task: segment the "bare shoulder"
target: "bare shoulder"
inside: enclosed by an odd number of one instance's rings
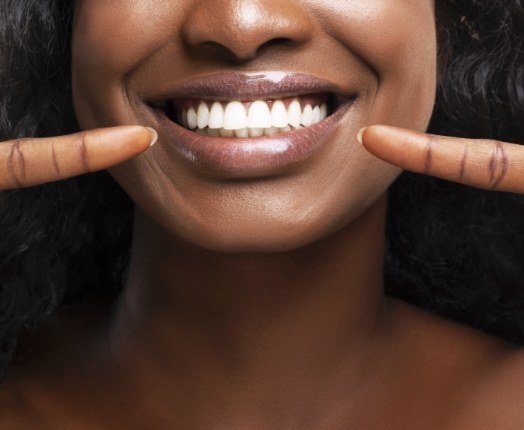
[[[0,429],[19,430],[59,430],[73,427],[65,423],[65,416],[62,412],[63,402],[59,401],[54,394],[60,390],[59,378],[65,371],[66,362],[64,358],[75,343],[75,338],[68,334],[68,330],[78,329],[78,325],[57,324],[53,319],[38,329],[19,338],[19,348],[16,354],[18,359],[11,363],[7,380],[0,384]]]
[[[6,384],[0,385],[0,428],[4,428],[12,430],[28,430],[34,428],[35,421],[30,409],[26,403],[25,398],[10,382]]]
[[[72,425],[70,418],[62,407],[62,402],[58,402],[51,394],[52,392],[40,383],[32,380],[32,374],[28,376],[12,372],[6,382],[0,385],[0,429],[19,430],[58,430],[75,428],[76,429],[85,428],[78,425]]]
[[[469,326],[434,315],[408,304],[398,301],[395,305],[397,309],[399,329],[406,333],[409,340],[420,353],[423,362],[427,363],[428,372],[444,382],[444,391],[454,398],[454,409],[446,429],[455,430],[480,430],[485,429],[510,430],[524,428],[524,347],[505,340]]]
[[[474,394],[471,398],[461,417],[463,422],[473,422],[476,429],[519,429],[524,428],[524,352],[523,348],[518,348],[500,355],[496,360],[479,375],[479,380]]]

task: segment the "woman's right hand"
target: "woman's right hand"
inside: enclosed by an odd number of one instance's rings
[[[121,126],[85,131],[65,136],[46,138],[25,138],[8,141],[0,142],[0,191],[18,188],[24,188],[64,179],[83,174],[105,169],[125,161],[146,150],[156,142],[158,136],[155,130],[140,126]]]

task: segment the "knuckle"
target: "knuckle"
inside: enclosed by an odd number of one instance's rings
[[[497,189],[500,185],[507,175],[509,168],[509,158],[504,148],[504,144],[499,141],[493,141],[491,145],[492,145],[491,155],[488,162],[489,184],[490,189]]]
[[[462,157],[460,164],[459,174],[458,175],[459,181],[463,181],[466,173],[466,167],[468,163],[469,155],[469,146],[467,143],[465,146],[464,144],[464,149]]]
[[[83,171],[90,172],[90,166],[88,156],[88,144],[89,136],[87,132],[84,131],[77,134],[77,139],[76,143],[78,150],[78,155]]]
[[[58,158],[56,152],[56,145],[54,141],[51,144],[51,153],[53,165],[54,172],[58,178],[61,178],[62,176],[61,170],[59,165]]]
[[[27,184],[26,169],[26,161],[25,156],[23,150],[23,146],[27,143],[28,139],[16,139],[11,143],[7,160],[7,168],[6,170],[8,178],[15,186],[20,188],[25,186]]]
[[[433,149],[435,142],[436,137],[432,135],[428,135],[427,140],[426,138],[424,153],[425,158],[424,163],[424,174],[428,175],[429,174],[431,173],[432,169]]]

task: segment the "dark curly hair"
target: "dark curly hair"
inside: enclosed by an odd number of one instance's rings
[[[524,197],[475,189],[426,176],[406,172],[390,187],[390,202],[387,226],[385,270],[386,292],[434,312],[517,342],[524,342]],[[21,333],[36,327],[60,307],[85,299],[89,295],[116,294],[121,289],[130,257],[133,211],[133,202],[106,171],[36,187],[0,192],[0,378],[4,377]],[[429,131],[434,133],[489,138],[524,144],[524,85],[523,52],[524,10],[522,0],[435,0],[438,35],[439,79],[437,101]],[[78,131],[71,100],[70,74],[70,42],[73,0],[1,0],[0,8],[0,141],[27,136],[52,136]]]

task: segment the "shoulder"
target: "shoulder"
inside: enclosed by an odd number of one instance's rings
[[[12,430],[26,430],[34,428],[35,423],[33,414],[27,404],[26,399],[11,383],[0,385],[0,428],[4,428]]]
[[[524,351],[522,347],[518,349],[502,353],[494,360],[492,365],[482,369],[478,376],[478,382],[475,386],[475,390],[461,416],[462,421],[469,422],[474,418],[475,428],[498,429],[502,430],[524,428]]]
[[[41,383],[33,381],[31,379],[13,372],[5,383],[0,385],[0,429],[19,430],[54,430],[74,428],[79,430],[79,426],[74,427],[66,414],[61,401],[52,396],[52,392],[45,386]]]
[[[425,365],[428,374],[433,374],[437,380],[441,380],[443,385],[441,395],[454,399],[448,426],[442,428],[453,430],[468,430],[495,429],[500,430],[524,428],[524,346],[515,344],[468,326],[431,314],[406,303],[398,301],[395,305],[397,316],[397,329],[404,333],[412,351],[417,351],[418,356]]]
[[[72,327],[57,324],[54,320],[36,330],[21,337],[18,344],[17,357],[22,357],[11,364],[8,378],[0,386],[0,429],[19,430],[57,430],[63,428],[74,428],[63,425],[66,417],[63,413],[63,402],[56,396],[61,390],[61,380],[66,368],[66,358],[75,342],[75,338],[67,332]]]

